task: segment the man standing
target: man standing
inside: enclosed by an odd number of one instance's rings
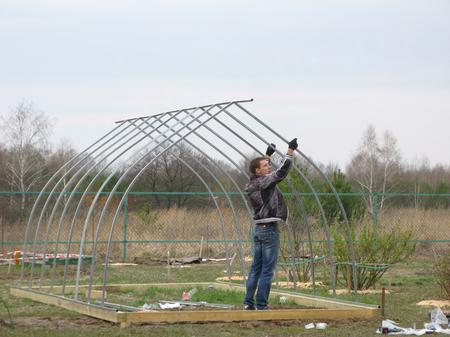
[[[253,233],[254,246],[253,261],[247,281],[246,286],[247,291],[244,302],[244,309],[249,310],[267,310],[270,290],[273,276],[277,261],[279,248],[280,244],[278,222],[282,220],[286,221],[288,213],[287,207],[282,194],[277,185],[280,182],[287,176],[292,166],[292,158],[294,151],[298,146],[296,137],[289,144],[288,150],[283,163],[276,171],[272,172],[270,157],[275,151],[275,144],[270,144],[266,152],[266,157],[258,157],[252,160],[249,167],[252,176],[247,184],[245,189],[249,196],[252,205],[254,209],[254,221],[255,225]],[[256,291],[256,306],[254,297]]]

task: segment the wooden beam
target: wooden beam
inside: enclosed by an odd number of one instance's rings
[[[134,323],[155,323],[164,322],[168,323],[195,322],[223,322],[257,320],[331,320],[354,319],[369,319],[378,318],[381,310],[376,306],[305,295],[298,294],[286,291],[272,290],[271,296],[284,296],[301,305],[317,307],[319,309],[282,309],[263,311],[225,310],[189,310],[167,311],[119,312],[109,309],[91,305],[64,297],[43,292],[45,290],[50,290],[43,287],[39,289],[34,289],[11,288],[11,294],[20,297],[28,298],[32,300],[54,305],[90,316],[117,323],[122,327],[127,327]],[[122,289],[126,288],[143,289],[154,287],[191,287],[212,285],[220,289],[245,291],[245,286],[231,283],[212,283],[202,282],[200,283],[170,283],[148,284],[124,284],[108,285],[106,289]],[[74,286],[65,286],[68,292],[73,291]],[[53,287],[54,291],[61,291],[61,288]],[[101,289],[101,286],[93,286],[92,289]],[[87,288],[83,285],[80,289]]]
[[[31,299],[31,300],[64,308],[65,309],[83,314],[89,316],[95,317],[104,320],[112,322],[117,323],[117,314],[115,310],[90,305],[86,303],[76,301],[60,296],[47,294],[27,289],[15,288],[13,287],[9,289],[11,294],[18,297]]]
[[[134,323],[155,323],[160,322],[171,323],[194,322],[227,322],[238,321],[261,320],[333,320],[352,319],[356,318],[363,319],[371,319],[377,317],[377,310],[359,309],[291,309],[289,310],[283,309],[277,310],[258,311],[238,310],[185,311],[145,312],[140,312],[118,313],[117,318],[120,323],[125,323],[124,326]]]
[[[379,306],[339,300],[331,298],[327,298],[323,297],[305,295],[291,292],[273,289],[270,293],[270,297],[280,296],[284,296],[292,300],[296,303],[300,305],[315,307],[319,308],[338,309],[378,309]],[[245,286],[239,284],[215,282],[213,285],[221,289],[229,290],[231,289],[240,291],[245,292]]]

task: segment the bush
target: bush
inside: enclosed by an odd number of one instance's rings
[[[371,225],[365,225],[359,229],[358,240],[356,237],[355,225],[352,225],[351,232],[355,257],[357,279],[358,277],[357,290],[363,290],[372,287],[379,281],[390,265],[404,260],[414,253],[415,249],[412,232],[403,232],[396,228],[392,229],[391,231],[381,232],[376,236]],[[338,278],[348,289],[354,289],[353,278],[353,269],[348,236],[346,228],[341,228],[340,232],[334,231],[333,235],[334,239],[334,255],[338,266],[337,270],[342,274],[342,279]]]
[[[437,283],[440,287],[445,298],[450,300],[450,250],[443,253],[436,256],[434,266],[432,273]]]

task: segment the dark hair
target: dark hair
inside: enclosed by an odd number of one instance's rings
[[[254,175],[256,174],[256,169],[260,168],[260,165],[261,161],[266,160],[270,160],[266,157],[257,157],[252,160],[251,161],[249,167],[250,172]]]

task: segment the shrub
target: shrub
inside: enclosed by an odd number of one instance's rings
[[[450,300],[450,250],[448,250],[436,256],[435,261],[432,273],[437,283],[440,287],[445,298]]]
[[[355,225],[352,225],[351,232],[355,256],[356,270],[358,281],[357,286],[358,290],[363,290],[374,286],[379,281],[390,265],[404,260],[414,253],[415,249],[415,245],[411,231],[400,231],[397,227],[389,231],[380,232],[376,236],[371,225],[365,225],[359,229],[358,239],[356,239]],[[335,230],[333,234],[334,240],[334,253],[336,262],[338,266],[338,270],[342,275],[341,283],[343,282],[348,289],[354,289],[353,278],[353,270],[348,234],[344,227],[339,232]]]

